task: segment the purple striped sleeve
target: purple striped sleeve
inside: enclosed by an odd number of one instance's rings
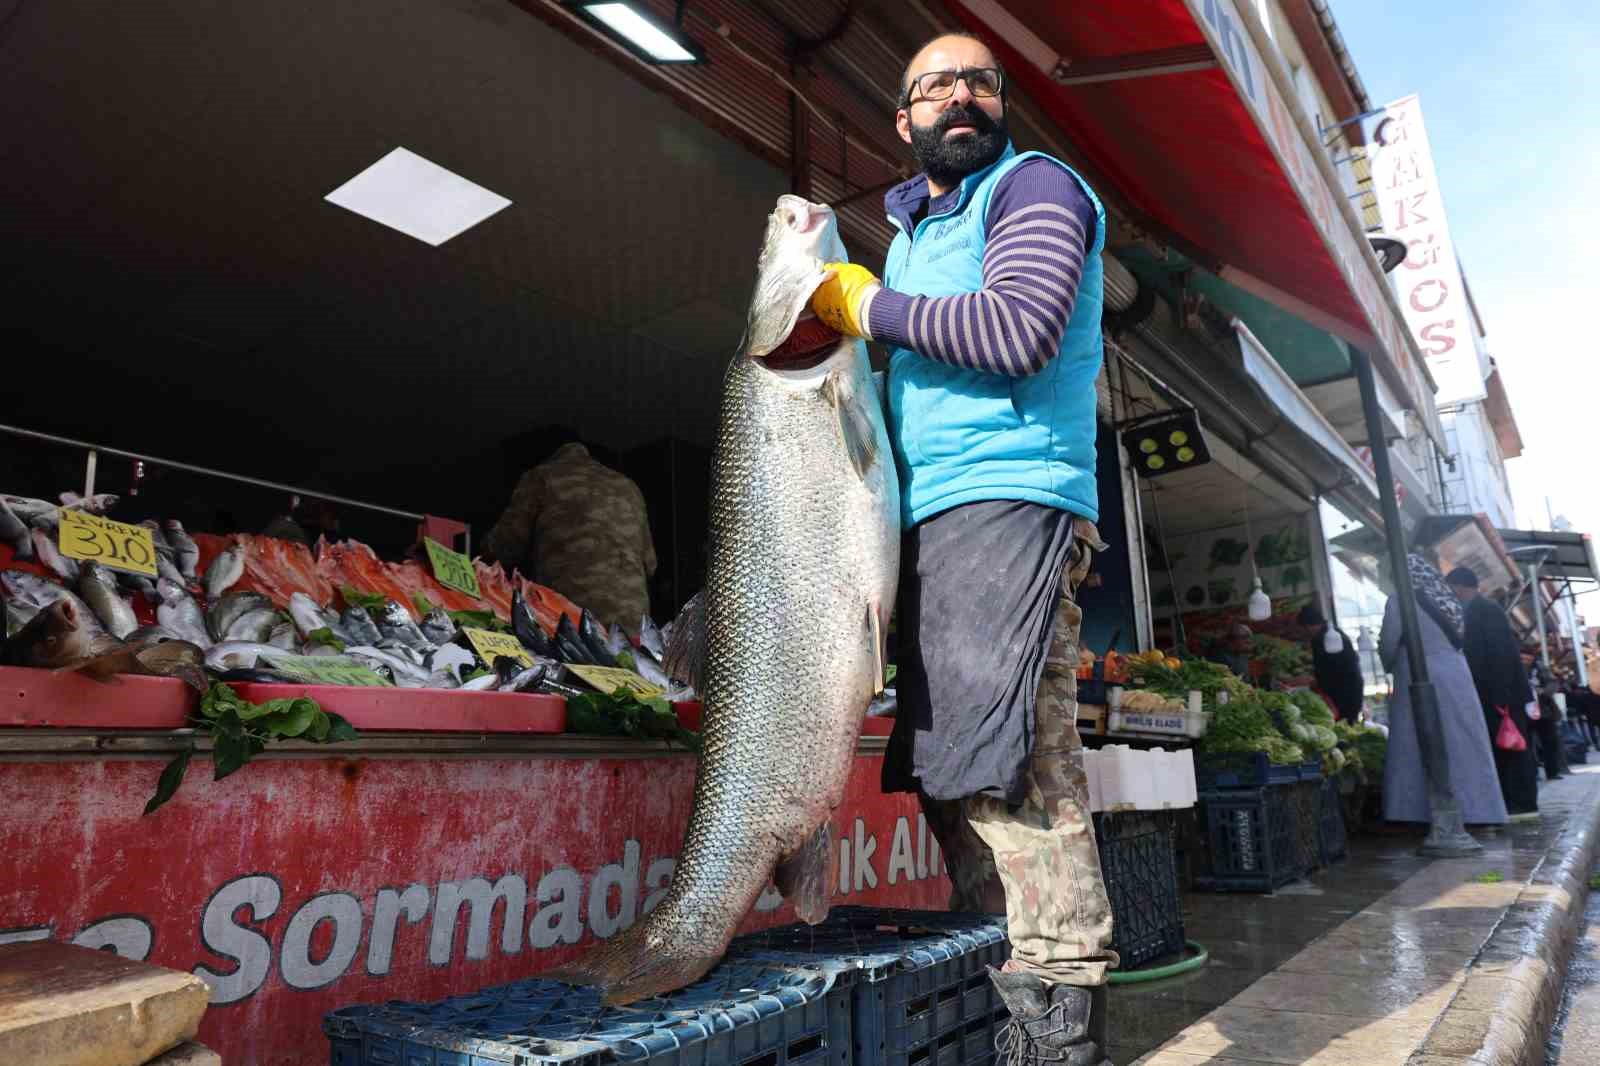
[[[1057,352],[1075,303],[1086,248],[1092,246],[1095,213],[1082,189],[1070,175],[1048,160],[1034,159],[1021,164],[999,181],[989,206],[982,286],[977,292],[937,298],[909,295],[883,288],[872,298],[867,325],[875,341],[910,349],[932,359],[970,369],[1016,377],[1039,373]]]

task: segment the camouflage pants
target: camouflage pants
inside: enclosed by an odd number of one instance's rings
[[[1102,985],[1118,958],[1111,950],[1112,916],[1101,873],[1084,772],[1074,754],[1081,744],[1077,731],[1076,671],[1082,610],[1075,603],[1075,592],[1089,571],[1093,551],[1104,548],[1092,524],[1077,519],[1051,642],[1036,698],[1036,733],[1027,776],[1029,794],[1017,808],[985,794],[948,802],[921,796],[922,807],[943,852],[954,888],[952,910],[986,911],[996,883],[1003,889],[1012,957],[1006,969],[1033,973],[1047,981],[1082,986]]]

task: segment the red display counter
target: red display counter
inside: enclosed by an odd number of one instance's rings
[[[656,903],[671,871],[690,809],[695,759],[656,742],[515,731],[460,731],[442,709],[433,727],[373,733],[346,745],[282,744],[219,783],[207,758],[196,757],[177,796],[152,816],[140,815],[164,764],[193,737],[173,729],[139,729],[133,708],[173,698],[157,679],[129,678],[111,685],[41,674],[6,670],[0,680],[4,717],[0,740],[0,941],[54,937],[197,973],[214,989],[200,1037],[232,1066],[297,1066],[328,1061],[319,1020],[336,1005],[399,998],[430,999],[536,974],[629,925]],[[911,796],[879,793],[882,737],[864,735],[844,803],[834,819],[836,902],[942,908],[950,894],[936,847]],[[770,889],[747,924],[751,928],[794,920]],[[71,686],[68,696],[42,691],[50,683]]]

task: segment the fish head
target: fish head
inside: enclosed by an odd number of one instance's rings
[[[77,604],[69,598],[61,598],[42,610],[12,639],[17,648],[16,660],[19,664],[51,669],[85,655],[87,644],[87,633]]]
[[[813,293],[829,276],[823,264],[848,260],[838,232],[837,217],[831,207],[788,194],[780,197],[768,221],[757,265],[757,283],[750,305],[742,351],[751,358],[762,359],[777,353],[786,361],[838,343],[838,335],[815,319],[808,308]]]

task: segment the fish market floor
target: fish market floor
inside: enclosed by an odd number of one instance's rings
[[[1476,835],[1484,845],[1482,856],[1459,860],[1427,860],[1414,854],[1421,836],[1351,836],[1349,858],[1273,895],[1193,893],[1184,896],[1186,935],[1210,951],[1209,964],[1189,974],[1149,983],[1113,985],[1109,993],[1109,1053],[1116,1066],[1199,1066],[1206,1063],[1294,1063],[1435,1066],[1463,1064],[1486,1048],[1445,1046],[1451,1026],[1487,1011],[1458,1009],[1469,970],[1493,953],[1484,949],[1533,873],[1567,828],[1600,797],[1600,766],[1578,767],[1572,776],[1541,788],[1541,821]],[[1475,1061],[1506,1061],[1496,1056]]]

